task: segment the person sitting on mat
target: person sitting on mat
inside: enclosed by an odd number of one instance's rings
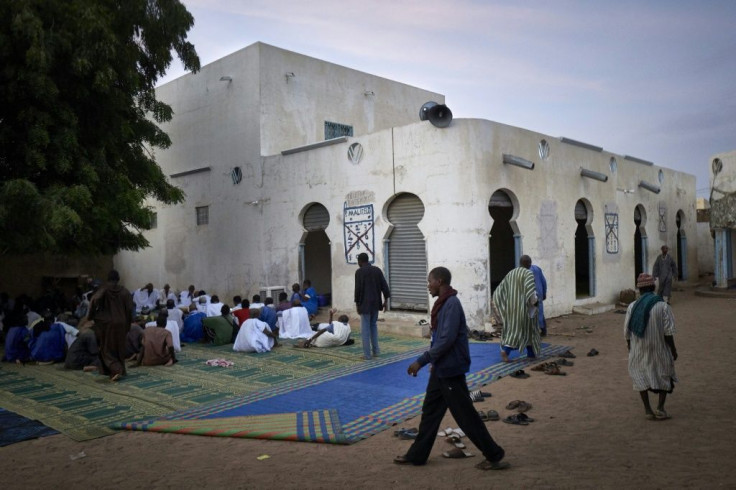
[[[174,344],[171,332],[166,329],[167,323],[167,317],[163,315],[159,315],[156,322],[156,327],[147,328],[143,331],[141,348],[137,360],[137,365],[152,366],[158,365],[171,366],[177,361],[175,357]]]
[[[320,347],[330,347],[354,344],[354,340],[350,339],[351,329],[349,325],[349,317],[346,315],[341,315],[337,321],[333,321],[333,317],[337,310],[333,308],[329,310],[329,323],[318,324],[317,333],[308,339],[300,339],[295,346],[299,348]]]
[[[246,352],[253,352],[260,353],[269,352],[271,349],[279,346],[277,337],[271,330],[268,324],[258,319],[260,313],[260,309],[252,308],[250,311],[250,318],[243,323],[239,330],[233,346],[233,351]]]

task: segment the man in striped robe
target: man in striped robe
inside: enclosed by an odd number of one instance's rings
[[[524,267],[518,267],[509,272],[493,293],[493,301],[501,317],[503,324],[501,340],[501,356],[504,362],[509,362],[509,355],[512,350],[520,350],[526,348],[528,357],[535,357],[541,350],[541,344],[540,333],[538,329],[538,319],[537,306],[538,300],[533,272]]]
[[[641,273],[637,279],[637,286],[641,294],[640,298],[629,306],[626,315],[624,329],[629,355],[628,366],[634,389],[639,392],[644,405],[646,417],[651,420],[671,418],[664,409],[667,393],[671,393],[677,380],[674,363],[678,356],[673,337],[675,331],[674,318],[670,307],[661,296],[654,294],[655,278],[647,273]],[[651,408],[648,394],[649,390],[658,394],[658,405],[656,411]]]

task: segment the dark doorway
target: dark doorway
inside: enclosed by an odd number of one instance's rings
[[[493,220],[489,238],[489,253],[491,284],[491,293],[498,286],[508,272],[517,266],[515,233],[511,223],[514,213],[514,206],[509,194],[502,190],[498,190],[492,195],[489,205],[489,212]]]
[[[686,279],[686,275],[685,271],[686,267],[686,261],[685,256],[687,247],[686,246],[686,239],[683,227],[684,216],[681,210],[677,212],[676,219],[677,232],[676,251],[676,256],[678,272],[678,280],[682,280]]]
[[[303,238],[302,247],[301,267],[302,275],[301,280],[309,279],[319,295],[331,295],[331,261],[330,242],[325,230],[329,224],[329,213],[323,205],[315,203],[308,208],[303,217],[303,225],[307,232]]]
[[[642,219],[639,207],[637,206],[634,212],[634,221],[635,225],[634,246],[635,272],[634,281],[636,281],[639,275],[643,272],[642,259],[642,238],[641,229]]]
[[[592,256],[593,237],[589,225],[589,212],[585,202],[581,199],[576,204],[574,212],[575,218],[577,225],[575,235],[575,284],[576,298],[581,298],[593,296],[593,277],[594,279]]]

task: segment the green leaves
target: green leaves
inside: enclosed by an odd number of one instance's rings
[[[107,254],[123,249],[137,250],[148,245],[141,232],[150,226],[151,211],[144,205],[150,197],[169,204],[183,201],[183,192],[169,183],[153,158],[156,148],[167,149],[172,142],[157,125],[173,117],[171,107],[155,99],[155,82],[165,73],[175,52],[189,70],[198,71],[200,64],[194,47],[185,40],[194,20],[179,0],[16,0],[0,3],[0,254],[37,252]]]

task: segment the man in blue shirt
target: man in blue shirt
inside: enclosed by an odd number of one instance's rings
[[[546,298],[547,284],[546,279],[540,267],[532,264],[532,259],[527,255],[523,255],[520,259],[520,265],[530,270],[534,276],[535,287],[538,300],[537,306],[538,308],[538,324],[541,336],[546,336],[547,332],[546,322],[544,314],[543,303]]]
[[[437,267],[430,272],[428,278],[428,289],[431,295],[438,298],[431,311],[431,347],[407,368],[408,375],[416,376],[421,368],[430,363],[432,367],[422,409],[422,415],[416,439],[405,455],[396,457],[393,463],[421,465],[426,464],[444,416],[448,408],[460,428],[482,452],[486,459],[475,467],[484,470],[499,470],[509,468],[509,463],[502,461],[505,451],[494,441],[473,405],[466,382],[465,373],[469,372],[470,360],[466,319],[456,291],[451,286],[451,272],[443,267]]]

